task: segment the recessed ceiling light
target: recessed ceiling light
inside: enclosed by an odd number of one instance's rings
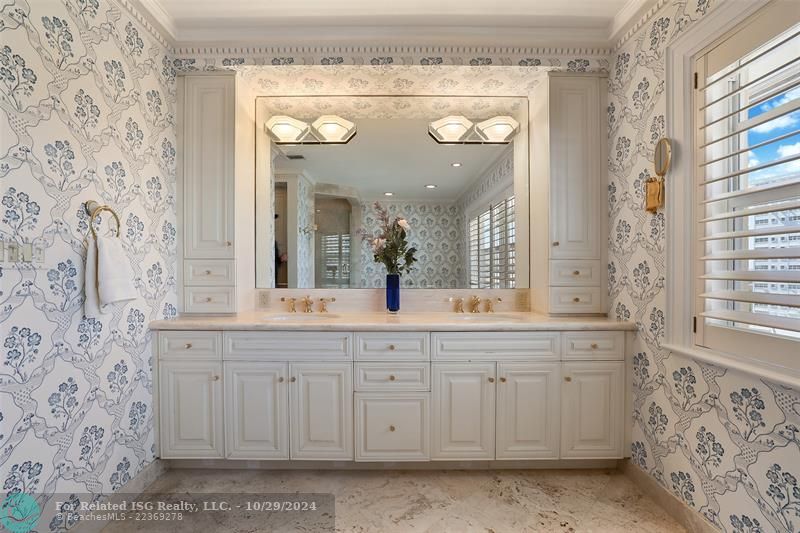
[[[428,189],[436,189],[437,187],[437,185],[433,184],[432,184],[425,185],[425,188]]]
[[[393,196],[393,193],[391,192],[386,192],[385,191],[384,196]]]
[[[462,165],[462,163],[458,162],[454,162],[450,164],[452,165],[450,166],[455,167],[461,167]]]

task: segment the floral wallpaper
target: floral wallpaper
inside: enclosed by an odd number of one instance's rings
[[[74,494],[73,499],[93,498],[119,490],[154,459],[152,357],[147,322],[175,315],[176,230],[174,197],[175,177],[175,68],[163,45],[113,0],[6,0],[0,10],[0,237],[6,243],[30,243],[44,254],[38,263],[3,263],[0,269],[0,337],[2,344],[0,374],[0,478],[4,493],[25,492],[35,495],[41,505],[55,493]],[[100,317],[83,316],[83,265],[89,220],[83,203],[91,198],[110,205],[121,217],[120,236],[135,272],[139,298]],[[62,531],[72,526],[54,516],[42,516],[38,530]],[[114,222],[107,213],[95,220],[99,232],[109,232]]]
[[[650,214],[643,210],[643,182],[651,175],[654,145],[665,133],[665,54],[667,45],[712,8],[708,0],[669,1],[614,55],[609,81],[609,165],[610,245],[609,277],[613,316],[637,322],[638,332],[633,362],[633,424],[632,461],[720,530],[735,533],[797,531],[800,527],[800,395],[798,391],[732,370],[699,362],[664,350],[665,279],[669,274],[665,268],[665,222],[663,213]]]
[[[402,286],[410,288],[456,288],[464,286],[465,273],[463,245],[461,237],[463,228],[463,214],[456,205],[450,204],[400,202],[385,202],[380,203],[387,208],[391,217],[403,216],[412,226],[408,236],[410,245],[417,248],[417,262],[413,271],[401,277]],[[381,264],[374,262],[371,248],[368,242],[362,242],[360,258],[361,277],[359,282],[361,288],[378,287],[386,287],[386,268]],[[362,206],[362,225],[369,232],[378,228],[377,216],[374,207],[374,202],[365,202]]]
[[[297,182],[297,284],[297,288],[314,288],[315,284],[314,279],[315,269],[314,250],[315,252],[313,226],[315,222],[314,185],[306,179],[301,177]]]

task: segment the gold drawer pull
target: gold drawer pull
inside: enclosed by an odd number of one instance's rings
[[[205,297],[205,302],[210,303],[213,301],[212,297],[207,297],[206,299]]]
[[[220,377],[219,375],[214,375],[212,379],[214,380],[212,381],[219,381]]]
[[[284,376],[283,378],[282,376],[278,378],[278,382],[281,383],[285,382],[284,381]]]
[[[598,345],[597,343],[593,343],[589,346],[593,349],[598,349]]]
[[[193,345],[191,344],[193,343],[186,343],[184,346],[185,349],[191,349]]]
[[[389,378],[390,381],[395,381],[396,379],[395,375],[390,375]]]
[[[565,376],[564,379],[565,382],[571,382],[572,380],[573,379],[569,376]]]
[[[230,241],[226,241],[225,245],[228,247],[231,247],[232,246],[232,242]]]
[[[391,352],[392,351],[396,350],[396,346],[394,344],[390,344],[389,346],[388,344],[388,348]]]
[[[553,247],[558,246],[560,245],[559,241],[554,241],[552,244]]]
[[[295,381],[296,383],[296,377],[291,377],[290,380],[290,382],[294,383]]]
[[[574,297],[573,300],[574,303],[578,303],[580,302],[580,298],[578,297]]]
[[[397,429],[395,427],[394,425],[390,425],[389,428],[390,431],[393,432]]]
[[[212,273],[212,271],[208,269],[204,271],[205,275],[211,275]]]
[[[580,275],[580,271],[578,270],[574,270],[572,274],[574,275],[572,276],[578,276]]]
[[[505,377],[500,377],[500,381],[501,383],[505,383],[507,381]]]
[[[489,377],[488,380],[489,383],[493,383],[495,382],[495,378],[491,377]]]

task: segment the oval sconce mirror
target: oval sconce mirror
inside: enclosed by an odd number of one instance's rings
[[[661,138],[658,142],[655,148],[654,160],[655,172],[658,177],[662,178],[665,176],[669,169],[671,161],[672,150],[670,138]]]

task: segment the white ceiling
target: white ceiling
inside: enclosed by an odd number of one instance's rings
[[[535,29],[540,36],[577,43],[600,40],[607,42],[629,20],[652,0],[362,0],[138,0],[142,7],[179,42],[198,41],[238,41],[242,40],[298,37],[310,41],[317,41],[333,35],[332,28],[349,28],[341,37],[354,37],[353,29],[393,27],[408,35],[414,29],[437,28],[443,36],[450,38],[454,35],[447,29],[460,28],[460,36],[491,36],[509,38],[516,34],[530,38],[530,30]],[[437,31],[430,31],[428,37],[437,37]],[[575,31],[565,34],[567,28]]]
[[[332,184],[357,190],[362,199],[433,201],[452,202],[508,149],[508,145],[440,145],[427,134],[428,120],[414,119],[359,119],[357,123],[357,135],[346,145],[316,145],[282,146],[283,153],[304,156],[306,160],[290,160],[282,158],[276,161],[276,172],[288,170],[304,171],[318,184]],[[436,189],[425,189],[426,184],[438,185]],[[454,169],[452,162],[461,162],[462,166]],[[390,199],[384,196],[386,191],[394,193]]]

